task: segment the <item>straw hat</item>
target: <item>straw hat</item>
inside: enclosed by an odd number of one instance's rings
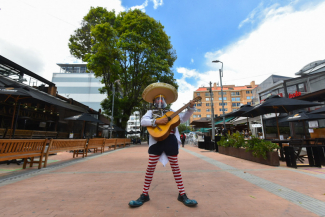
[[[169,84],[160,82],[156,82],[158,83],[153,83],[147,86],[144,90],[142,94],[142,98],[147,102],[152,103],[154,99],[154,97],[160,94],[162,94],[165,98],[167,105],[176,101],[178,97],[178,95],[177,91],[175,87]]]

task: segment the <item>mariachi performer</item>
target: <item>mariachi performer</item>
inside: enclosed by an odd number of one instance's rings
[[[169,161],[179,192],[177,199],[187,206],[195,206],[199,203],[195,200],[188,199],[184,188],[181,174],[178,163],[178,155],[181,142],[179,132],[177,126],[176,128],[171,129],[169,134],[165,136],[166,138],[160,141],[155,140],[153,136],[149,135],[149,147],[148,151],[149,155],[149,160],[144,183],[143,192],[137,200],[132,200],[129,202],[129,206],[134,207],[138,207],[150,200],[148,192],[158,160],[165,166]],[[146,87],[142,95],[143,99],[148,102],[153,104],[154,108],[150,110],[141,118],[141,126],[153,127],[153,128],[165,125],[171,120],[165,114],[170,110],[166,109],[167,105],[176,101],[178,97],[176,88],[171,85],[165,83],[157,83],[153,83]],[[180,123],[186,122],[190,117],[194,111],[194,101],[191,100],[186,112],[182,114],[179,114]]]

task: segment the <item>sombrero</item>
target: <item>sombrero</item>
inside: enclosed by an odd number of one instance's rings
[[[153,83],[147,86],[144,90],[142,94],[142,98],[147,102],[152,103],[154,99],[154,97],[160,94],[164,95],[165,97],[166,103],[168,104],[172,103],[176,101],[178,97],[178,95],[177,91],[175,87],[169,84],[160,82],[156,82],[158,83]]]

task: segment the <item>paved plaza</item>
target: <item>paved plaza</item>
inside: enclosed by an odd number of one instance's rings
[[[64,152],[50,157],[50,162],[47,168],[37,169],[37,165],[22,171],[18,165],[0,165],[0,216],[44,216],[48,217],[69,216],[132,216],[136,217],[145,216],[234,216],[250,217],[301,216],[325,216],[325,168],[301,167],[297,169],[287,168],[282,161],[280,167],[273,167],[239,159],[214,152],[200,149],[193,146],[186,146],[180,149],[179,162],[186,192],[190,199],[195,199],[199,203],[197,207],[191,208],[185,206],[177,200],[178,191],[169,164],[164,168],[159,161],[156,169],[149,193],[151,200],[138,208],[129,208],[128,201],[137,199],[142,192],[144,177],[148,159],[147,144],[142,142],[142,145],[132,145],[128,147],[89,155],[85,158],[72,159],[72,153]]]

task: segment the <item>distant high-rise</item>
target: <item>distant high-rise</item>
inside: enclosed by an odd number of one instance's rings
[[[84,104],[97,111],[101,108],[100,104],[102,100],[106,98],[106,94],[100,94],[98,89],[104,86],[101,82],[101,77],[96,78],[93,72],[87,73],[87,69],[86,64],[61,64],[57,64],[60,68],[60,73],[53,73],[52,82],[56,84],[57,90],[59,94],[67,98],[72,98],[72,99]]]

